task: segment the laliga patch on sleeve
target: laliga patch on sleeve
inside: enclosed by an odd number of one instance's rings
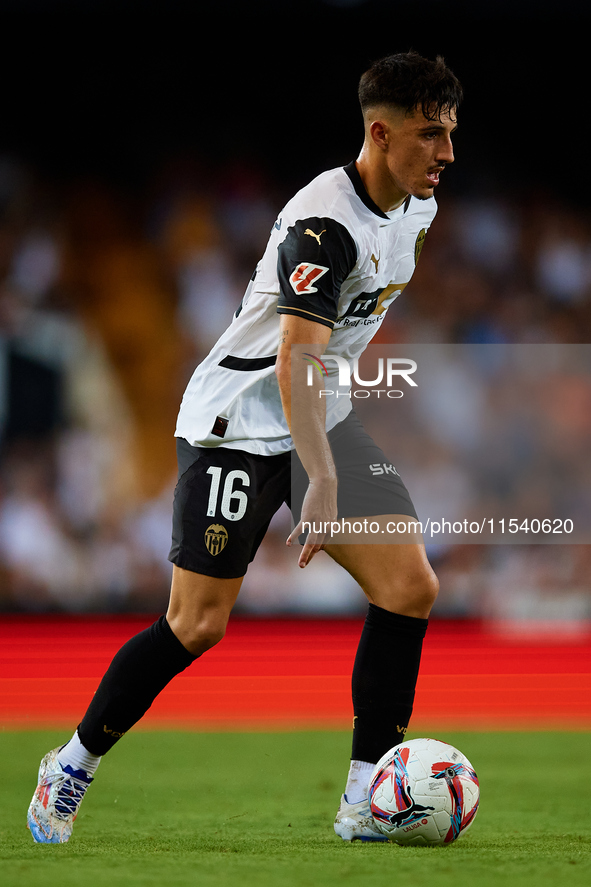
[[[289,277],[289,281],[292,287],[297,294],[312,293],[317,292],[317,287],[312,285],[330,269],[328,267],[311,263],[302,262],[298,265]]]

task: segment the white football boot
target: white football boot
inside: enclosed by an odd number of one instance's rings
[[[388,841],[388,837],[381,833],[372,816],[368,798],[354,804],[349,804],[346,795],[342,795],[340,806],[335,819],[334,828],[337,835],[346,841],[353,841],[357,840],[364,841],[383,842]]]
[[[74,770],[68,765],[63,769],[57,757],[60,748],[56,748],[48,753],[42,760],[39,768],[38,785],[33,796],[27,815],[27,825],[36,843],[64,843],[69,840],[80,804],[88,787],[93,780],[82,770]]]

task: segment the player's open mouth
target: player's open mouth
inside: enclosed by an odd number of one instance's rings
[[[437,168],[427,173],[427,178],[432,186],[436,186],[439,182],[439,175],[443,168]]]

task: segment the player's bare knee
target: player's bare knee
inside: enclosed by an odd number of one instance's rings
[[[427,618],[436,600],[439,589],[439,582],[434,572],[430,567],[406,575],[394,577],[392,585],[379,594],[380,601],[368,594],[369,599],[387,609],[406,615],[421,618]]]
[[[203,653],[215,646],[222,640],[225,635],[226,627],[226,620],[214,617],[205,617],[196,624],[191,632],[190,646],[189,649],[196,655]]]
[[[431,568],[423,572],[420,581],[416,590],[416,599],[429,613],[437,598],[439,590],[439,580]]]
[[[437,597],[439,589],[439,580],[429,564],[425,564],[407,577],[406,581],[407,597],[415,603],[430,611]]]
[[[200,656],[221,641],[225,634],[227,620],[214,613],[195,620],[183,620],[177,617],[169,620],[172,630],[187,650],[195,656]]]

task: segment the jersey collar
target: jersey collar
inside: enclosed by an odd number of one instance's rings
[[[355,161],[352,161],[344,167],[344,170],[349,177],[357,194],[367,208],[376,215],[385,220],[391,220],[391,216],[382,211],[376,203],[371,198],[366,189],[356,166]],[[404,211],[405,214],[410,202],[410,194],[403,203]]]

